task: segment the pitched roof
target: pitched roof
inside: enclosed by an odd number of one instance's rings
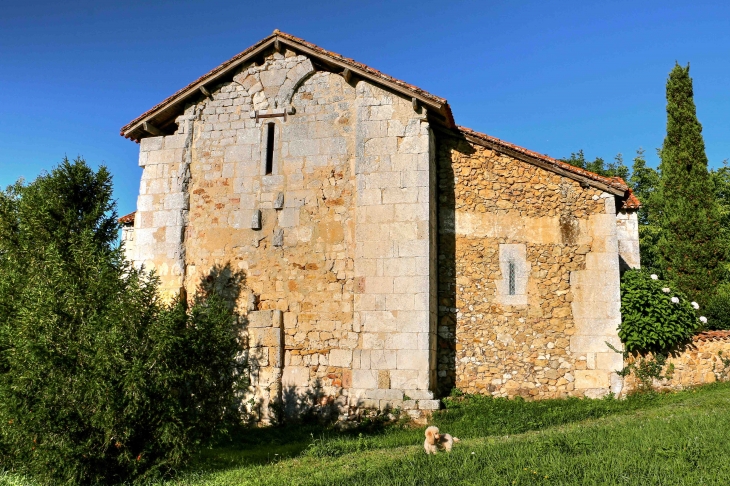
[[[640,201],[631,188],[628,189],[628,194],[625,198],[622,203],[622,209],[627,209],[634,210],[639,209],[642,205]],[[623,182],[623,179],[617,178]]]
[[[118,217],[118,222],[123,225],[135,224],[134,223],[136,211],[130,213],[119,218]]]
[[[223,81],[227,75],[247,62],[251,61],[271,47],[280,49],[284,47],[306,54],[318,61],[331,70],[341,72],[348,68],[353,74],[394,90],[417,100],[422,103],[448,126],[454,126],[453,116],[446,100],[415,86],[395,78],[354,60],[324,49],[297,37],[275,30],[273,34],[267,37],[225,62],[178,91],[121,128],[120,135],[136,141],[148,135],[143,128],[143,123],[147,122],[155,124],[159,127],[174,121],[175,114],[182,110],[183,102],[201,96],[200,88],[210,84]]]
[[[616,195],[624,196],[630,189],[622,179],[617,177],[611,178],[594,173],[540,153],[532,151],[489,135],[475,131],[466,127],[458,126],[457,129],[466,139],[475,143],[493,148],[514,157],[542,167],[570,178],[599,188]]]
[[[171,124],[187,100],[200,97],[202,88],[209,84],[220,83],[245,63],[255,59],[269,48],[281,49],[285,47],[306,54],[333,72],[349,69],[353,74],[389,88],[406,96],[414,98],[424,104],[436,121],[441,122],[450,131],[454,130],[473,142],[494,147],[514,157],[625,198],[624,207],[631,209],[637,208],[641,205],[621,178],[608,178],[488,135],[455,124],[452,112],[446,99],[434,95],[420,88],[395,78],[354,60],[324,49],[297,37],[275,30],[272,34],[215,68],[164,100],[120,129],[121,135],[136,141],[149,135],[143,128],[145,122],[156,124],[158,128]]]

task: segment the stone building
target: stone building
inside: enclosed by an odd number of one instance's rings
[[[226,268],[245,273],[245,289],[238,302],[248,317],[246,325],[254,393],[263,421],[272,405],[296,413],[309,404],[330,405],[337,410],[402,408],[414,415],[439,407],[438,396],[456,387],[466,392],[525,397],[598,396],[621,389],[621,357],[605,344],[620,346],[616,328],[620,322],[619,268],[639,266],[637,201],[621,179],[604,177],[455,124],[447,101],[371,68],[287,34],[276,32],[182,89],[122,128],[120,134],[139,143],[143,171],[136,213],[126,216],[125,243],[129,259],[157,272],[167,295],[190,292],[215,269]]]

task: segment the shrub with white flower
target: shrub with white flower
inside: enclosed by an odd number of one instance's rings
[[[622,321],[619,327],[619,336],[628,352],[665,352],[682,342],[687,341],[701,326],[702,319],[698,319],[695,308],[682,292],[672,289],[655,274],[649,274],[640,270],[628,270],[621,277],[621,307]]]
[[[693,301],[694,302],[691,302],[692,307],[696,310],[700,309],[699,308],[699,304],[698,303]]]
[[[704,316],[700,316],[699,320],[704,324],[707,324],[708,321],[706,317]]]

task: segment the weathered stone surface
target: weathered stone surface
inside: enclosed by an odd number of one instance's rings
[[[609,386],[610,372],[603,370],[578,370],[574,373],[576,377],[575,384],[577,388],[586,389],[604,389],[607,391]]]
[[[588,258],[597,247],[606,252],[606,241],[612,237],[616,262],[615,215],[607,215],[602,191],[582,187],[576,182],[491,150],[446,137],[439,146],[439,288],[438,369],[440,391],[446,394],[453,385],[466,392],[534,398],[582,395],[586,381],[577,379],[576,372],[587,369],[586,355],[576,351],[572,343],[580,329],[573,311],[575,300],[579,312],[588,309],[573,289],[574,274],[586,272]],[[590,323],[600,323],[600,333],[593,336],[582,335],[578,340],[584,348],[590,342],[597,352],[607,352],[606,340],[618,345],[613,297],[618,289],[618,266],[604,265],[593,270],[591,284],[603,290],[590,295],[600,295],[603,307]],[[511,259],[515,264],[515,295],[509,296],[508,263]],[[605,281],[609,270],[616,270],[615,278]],[[604,386],[608,389],[608,373],[606,369]]]
[[[710,340],[706,340],[700,335],[689,344],[677,350],[668,357],[662,375],[670,375],[669,379],[652,380],[651,387],[657,390],[679,390],[689,387],[719,381],[730,381],[730,336],[721,337]],[[640,384],[637,380],[635,373],[631,373],[625,380],[621,393],[629,393],[636,390]],[[628,365],[635,362],[635,357],[630,356],[625,365]],[[652,354],[647,354],[644,359],[653,359]]]
[[[620,365],[601,342],[616,342],[619,254],[628,262],[638,247],[631,214],[616,213],[614,196],[431,128],[425,107],[414,110],[411,100],[362,79],[348,83],[338,74],[315,70],[310,58],[285,49],[263,53],[258,62],[241,66],[233,76],[208,87],[212,95],[187,105],[174,135],[144,138],[140,146],[140,165],[144,166],[134,230],[123,233],[129,256],[161,276],[164,290],[172,295],[184,288],[189,296],[212,274],[240,272],[245,276],[237,306],[248,318],[245,334],[252,371],[250,396],[260,402],[256,414],[267,421],[277,409],[304,411],[308,406],[406,408],[420,419],[439,406],[433,391],[448,392],[453,385],[471,393],[537,398],[576,395],[596,396],[617,386],[608,375]],[[510,293],[509,264],[514,263],[514,293]],[[272,146],[267,148],[270,126],[274,134]],[[279,407],[283,395],[294,401]],[[267,168],[269,148],[274,157]]]
[[[260,230],[262,226],[262,217],[261,210],[257,209],[258,210],[254,210],[251,222],[251,229],[258,230]]]
[[[440,407],[440,400],[418,400],[418,408],[421,410],[438,410]]]

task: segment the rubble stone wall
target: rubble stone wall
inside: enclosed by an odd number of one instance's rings
[[[439,138],[438,164],[439,198],[439,283],[438,370],[441,393],[447,393],[452,386],[469,393],[546,398],[566,396],[601,396],[613,387],[620,390],[620,381],[613,371],[618,363],[605,342],[620,346],[617,334],[620,315],[618,256],[614,197],[597,189],[583,187],[575,181],[458,138],[444,135]],[[520,259],[522,253],[526,262],[516,266],[515,295],[506,295],[506,258]],[[526,297],[520,296],[520,278],[526,278]]]
[[[652,380],[652,387],[656,390],[680,390],[689,387],[721,381],[730,381],[730,331],[711,331],[696,335],[691,343],[671,353],[666,362],[663,372],[665,375],[671,366],[673,371],[668,379]],[[631,373],[625,379],[623,394],[638,390],[639,386],[635,373]],[[635,361],[636,357],[630,357],[626,362],[627,366]],[[652,359],[652,355],[648,355],[643,358]]]

